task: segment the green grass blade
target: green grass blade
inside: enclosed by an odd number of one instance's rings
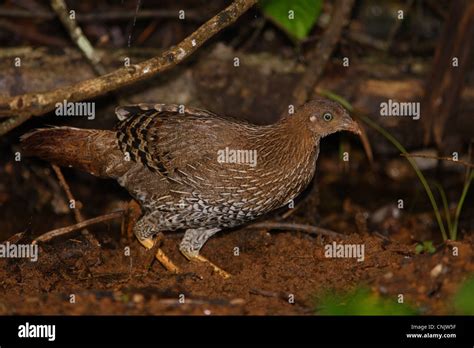
[[[444,189],[439,184],[435,182],[434,184],[437,189],[438,189],[443,205],[444,209],[445,217],[447,224],[448,229],[450,236],[452,235],[453,227],[451,219],[451,215],[449,211],[449,207],[446,195]]]
[[[447,236],[444,224],[440,214],[439,209],[431,189],[428,184],[426,179],[422,173],[419,169],[415,161],[409,156],[405,156],[408,161],[416,173],[424,188],[428,196],[432,206],[439,227],[444,241],[447,240]],[[408,155],[408,153],[401,143],[387,131],[369,118],[363,115],[358,114],[359,118],[367,124],[378,132],[388,140],[401,152],[406,155]],[[320,94],[323,95],[340,103],[349,111],[353,111],[352,105],[346,100],[342,97],[330,91],[325,90],[320,92]]]
[[[424,188],[428,196],[430,201],[438,224],[442,235],[443,240],[447,240],[447,236],[444,224],[441,217],[438,206],[435,199],[430,187],[429,186],[426,179],[422,173],[419,169],[415,161],[410,157],[406,155],[406,158],[416,173]],[[387,131],[369,118],[363,115],[359,115],[360,118],[371,127],[377,131],[381,134],[395,146],[398,150],[404,154],[408,155],[408,153],[398,140],[394,137]]]
[[[456,240],[459,220],[460,215],[467,193],[469,190],[470,185],[474,178],[474,171],[471,171],[471,172],[465,184],[459,201],[456,210],[454,220],[453,228],[450,236],[452,240]]]

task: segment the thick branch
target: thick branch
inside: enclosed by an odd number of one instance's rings
[[[235,0],[232,4],[208,21],[177,45],[170,48],[161,55],[131,66],[122,68],[103,76],[80,82],[67,88],[62,88],[47,92],[26,94],[13,97],[0,97],[0,115],[20,117],[19,122],[0,123],[0,135],[7,132],[26,120],[31,116],[37,116],[42,115],[54,109],[56,103],[66,100],[73,102],[93,98],[144,79],[149,78],[174,66],[188,57],[214,35],[232,23],[249,8],[255,4],[257,0]]]

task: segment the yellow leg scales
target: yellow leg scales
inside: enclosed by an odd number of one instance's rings
[[[158,248],[155,255],[156,259],[169,271],[176,274],[180,273],[180,269],[173,263],[163,251],[161,248]],[[149,239],[139,240],[142,245],[149,250],[153,248],[155,243],[150,237]]]

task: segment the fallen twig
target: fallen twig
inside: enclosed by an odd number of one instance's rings
[[[43,234],[35,239],[32,243],[35,244],[38,242],[45,242],[50,240],[56,237],[64,235],[75,231],[80,230],[88,226],[94,225],[103,222],[123,217],[124,211],[117,211],[90,219],[84,221],[76,224],[61,228],[50,231]]]
[[[60,185],[65,192],[70,205],[71,202],[77,202],[73,195],[68,184],[65,179],[60,168],[56,165],[52,163],[52,167],[59,181]],[[86,229],[83,229],[83,234],[89,242],[93,245],[100,246],[100,244],[96,238]],[[75,206],[73,210],[76,222],[79,223],[85,221],[80,211],[80,207]]]
[[[57,177],[60,184],[60,185],[65,192],[69,203],[71,203],[71,201],[76,202],[76,201],[70,189],[70,188],[65,179],[60,168],[57,165],[53,164],[51,165]],[[84,220],[80,211],[79,207],[74,208],[74,214],[76,222],[81,222]]]
[[[260,223],[250,224],[248,227],[255,228],[269,229],[298,231],[316,235],[324,235],[335,238],[341,238],[345,239],[348,236],[330,230],[310,225],[300,224],[294,223],[272,222],[264,222]]]
[[[193,53],[209,39],[233,22],[248,9],[255,4],[257,0],[235,0],[232,4],[208,21],[177,45],[168,49],[160,55],[137,64],[133,64],[102,76],[80,82],[71,86],[41,93],[30,93],[12,97],[0,96],[0,116],[11,116],[14,121],[1,122],[0,127],[0,136],[24,122],[32,116],[42,115],[54,109],[56,103],[66,100],[73,102],[81,100],[94,98],[141,80],[149,78],[159,73],[167,70],[181,62]]]
[[[474,168],[474,164],[461,160],[456,160],[450,157],[442,157],[429,155],[417,154],[412,154],[408,153],[408,154],[401,153],[400,155],[404,157],[410,157],[427,158],[432,159],[443,160],[453,162],[467,167]]]

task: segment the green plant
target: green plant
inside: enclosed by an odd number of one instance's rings
[[[472,276],[463,283],[457,292],[454,297],[454,307],[456,312],[460,314],[470,315],[474,315],[474,276]]]
[[[373,121],[365,115],[359,114],[358,117],[359,118],[370,127],[378,132],[394,145],[404,156],[413,168],[424,188],[427,194],[433,209],[442,237],[445,242],[448,238],[448,235],[435,198],[426,178],[418,167],[415,161],[411,158],[406,150],[400,142],[386,130]],[[444,211],[449,234],[449,240],[456,240],[457,236],[459,218],[468,191],[471,183],[474,179],[474,171],[468,170],[467,175],[467,179],[464,185],[462,193],[457,205],[453,223],[451,223],[451,218],[447,201],[446,196],[443,189],[438,184],[437,186],[444,207]],[[320,94],[325,96],[338,102],[342,105],[349,111],[353,112],[354,110],[351,104],[344,98],[332,92],[323,89]]]
[[[428,253],[433,254],[436,250],[436,249],[433,244],[433,241],[423,241],[423,242],[416,245],[415,250],[417,254],[424,253]]]
[[[265,16],[272,20],[275,24],[283,29],[293,40],[298,41],[305,39],[316,22],[320,14],[322,6],[322,0],[261,0],[259,3]]]
[[[452,231],[453,225],[452,226],[451,215],[449,209],[449,205],[447,199],[444,189],[439,184],[435,182],[434,184],[436,188],[437,188],[441,198],[443,205],[445,218],[448,228],[449,231]]]
[[[390,299],[382,297],[372,293],[369,289],[362,287],[346,293],[335,293],[329,292],[320,299],[316,308],[316,313],[322,315],[414,315],[418,313],[414,309],[407,305],[398,303],[396,298]]]
[[[464,185],[462,193],[459,201],[458,202],[455,214],[454,221],[452,228],[452,231],[450,231],[452,240],[456,240],[457,236],[458,226],[460,214],[468,191],[471,183],[474,179],[474,171],[472,170],[467,172],[469,173],[468,174],[467,179]]]

